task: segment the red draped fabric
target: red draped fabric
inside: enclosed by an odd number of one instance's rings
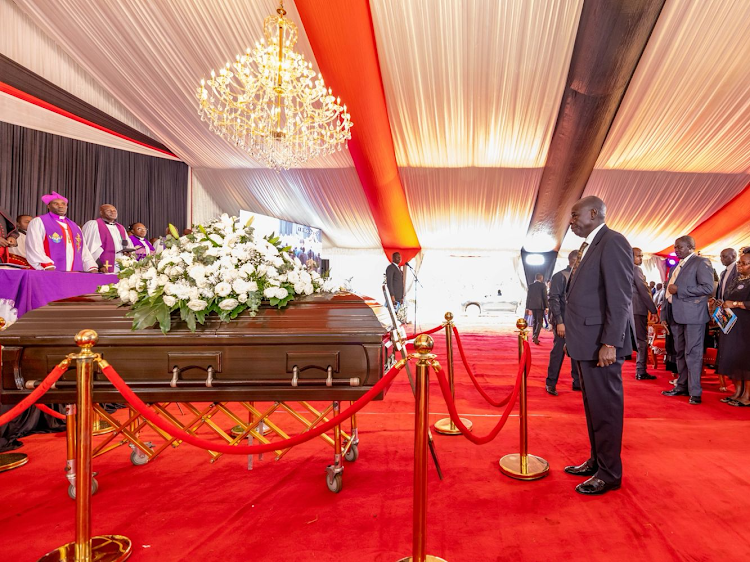
[[[697,250],[717,242],[735,232],[739,226],[750,223],[750,183],[743,190],[709,218],[699,225],[688,234],[695,239]],[[671,246],[661,251],[658,255],[666,256],[674,250]]]
[[[400,251],[405,262],[420,252],[420,245],[410,216],[405,194],[399,175],[383,89],[371,15],[368,2],[340,0],[296,0],[297,9],[325,81],[346,104],[354,123],[349,149],[371,210],[383,248],[388,256],[395,251]]]

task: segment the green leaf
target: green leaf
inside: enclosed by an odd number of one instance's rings
[[[162,332],[165,334],[168,332],[171,326],[171,319],[170,310],[168,306],[162,302],[161,304],[156,306],[155,311],[156,317],[159,323]]]
[[[196,317],[194,313],[194,312],[189,310],[189,311],[185,319],[187,325],[191,332],[195,332],[196,330]]]

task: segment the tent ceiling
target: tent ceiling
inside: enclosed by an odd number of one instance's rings
[[[464,0],[416,0],[408,2],[369,0],[396,155],[415,228],[424,248],[485,248],[517,250],[530,219],[566,79],[583,0]],[[222,207],[235,213],[238,206],[322,227],[334,246],[358,248],[379,246],[377,234],[348,151],[311,163],[308,168],[276,174],[262,170],[248,156],[210,132],[198,117],[193,93],[199,79],[260,37],[263,19],[277,8],[274,0],[194,0],[105,2],[94,0],[14,0],[18,7],[100,84],[153,135],[196,169],[198,178]],[[602,195],[610,207],[610,222],[648,252],[662,249],[730,200],[750,182],[750,74],[745,70],[750,51],[745,27],[750,18],[750,2],[707,1],[666,3],[612,126],[585,193]],[[299,51],[316,64],[294,3],[286,0],[289,16],[300,25]],[[565,250],[579,245],[569,233],[562,244]]]

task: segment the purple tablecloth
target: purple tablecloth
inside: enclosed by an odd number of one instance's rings
[[[119,280],[115,274],[75,273],[69,272],[26,270],[0,270],[0,316],[12,315],[10,309],[14,308],[19,318],[28,312],[56,300],[94,293],[100,285],[115,283]]]

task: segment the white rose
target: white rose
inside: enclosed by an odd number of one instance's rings
[[[242,293],[238,295],[238,299],[239,303],[246,303],[248,299],[248,294],[244,293]]]
[[[129,293],[129,294],[128,298],[130,302],[135,303],[138,299],[138,294],[136,291],[132,290]]]
[[[243,277],[248,278],[251,274],[255,272],[255,268],[253,264],[251,263],[244,263],[240,268],[240,273],[241,273]]]
[[[184,252],[180,254],[180,257],[185,264],[189,266],[193,264],[194,256],[195,255],[191,252]]]
[[[198,280],[206,275],[206,269],[203,265],[199,264],[195,264],[187,269],[188,276],[196,280]]]
[[[239,302],[237,299],[231,298],[229,299],[225,299],[220,302],[219,307],[223,310],[232,310],[238,306]]]
[[[207,307],[208,303],[205,301],[197,299],[192,299],[187,304],[188,308],[194,311],[202,311]]]
[[[164,274],[160,274],[157,278],[157,284],[160,286],[165,286],[167,285],[169,281],[169,277],[168,276]]]
[[[254,292],[258,290],[258,286],[256,282],[254,281],[250,281],[248,285],[248,292]]]
[[[303,291],[305,295],[309,295],[313,294],[314,290],[312,284],[308,284],[304,286],[304,291]]]
[[[228,295],[233,290],[230,284],[226,282],[222,282],[217,284],[215,288],[215,293],[219,296],[223,297]]]
[[[177,302],[177,301],[176,297],[166,295],[162,297],[163,301],[166,305],[170,307],[174,306]]]
[[[269,287],[265,289],[263,293],[266,298],[274,298],[276,295],[276,287]]]
[[[277,287],[279,288],[275,288],[275,293],[277,298],[282,299],[286,298],[289,295],[288,290],[282,287]]]

